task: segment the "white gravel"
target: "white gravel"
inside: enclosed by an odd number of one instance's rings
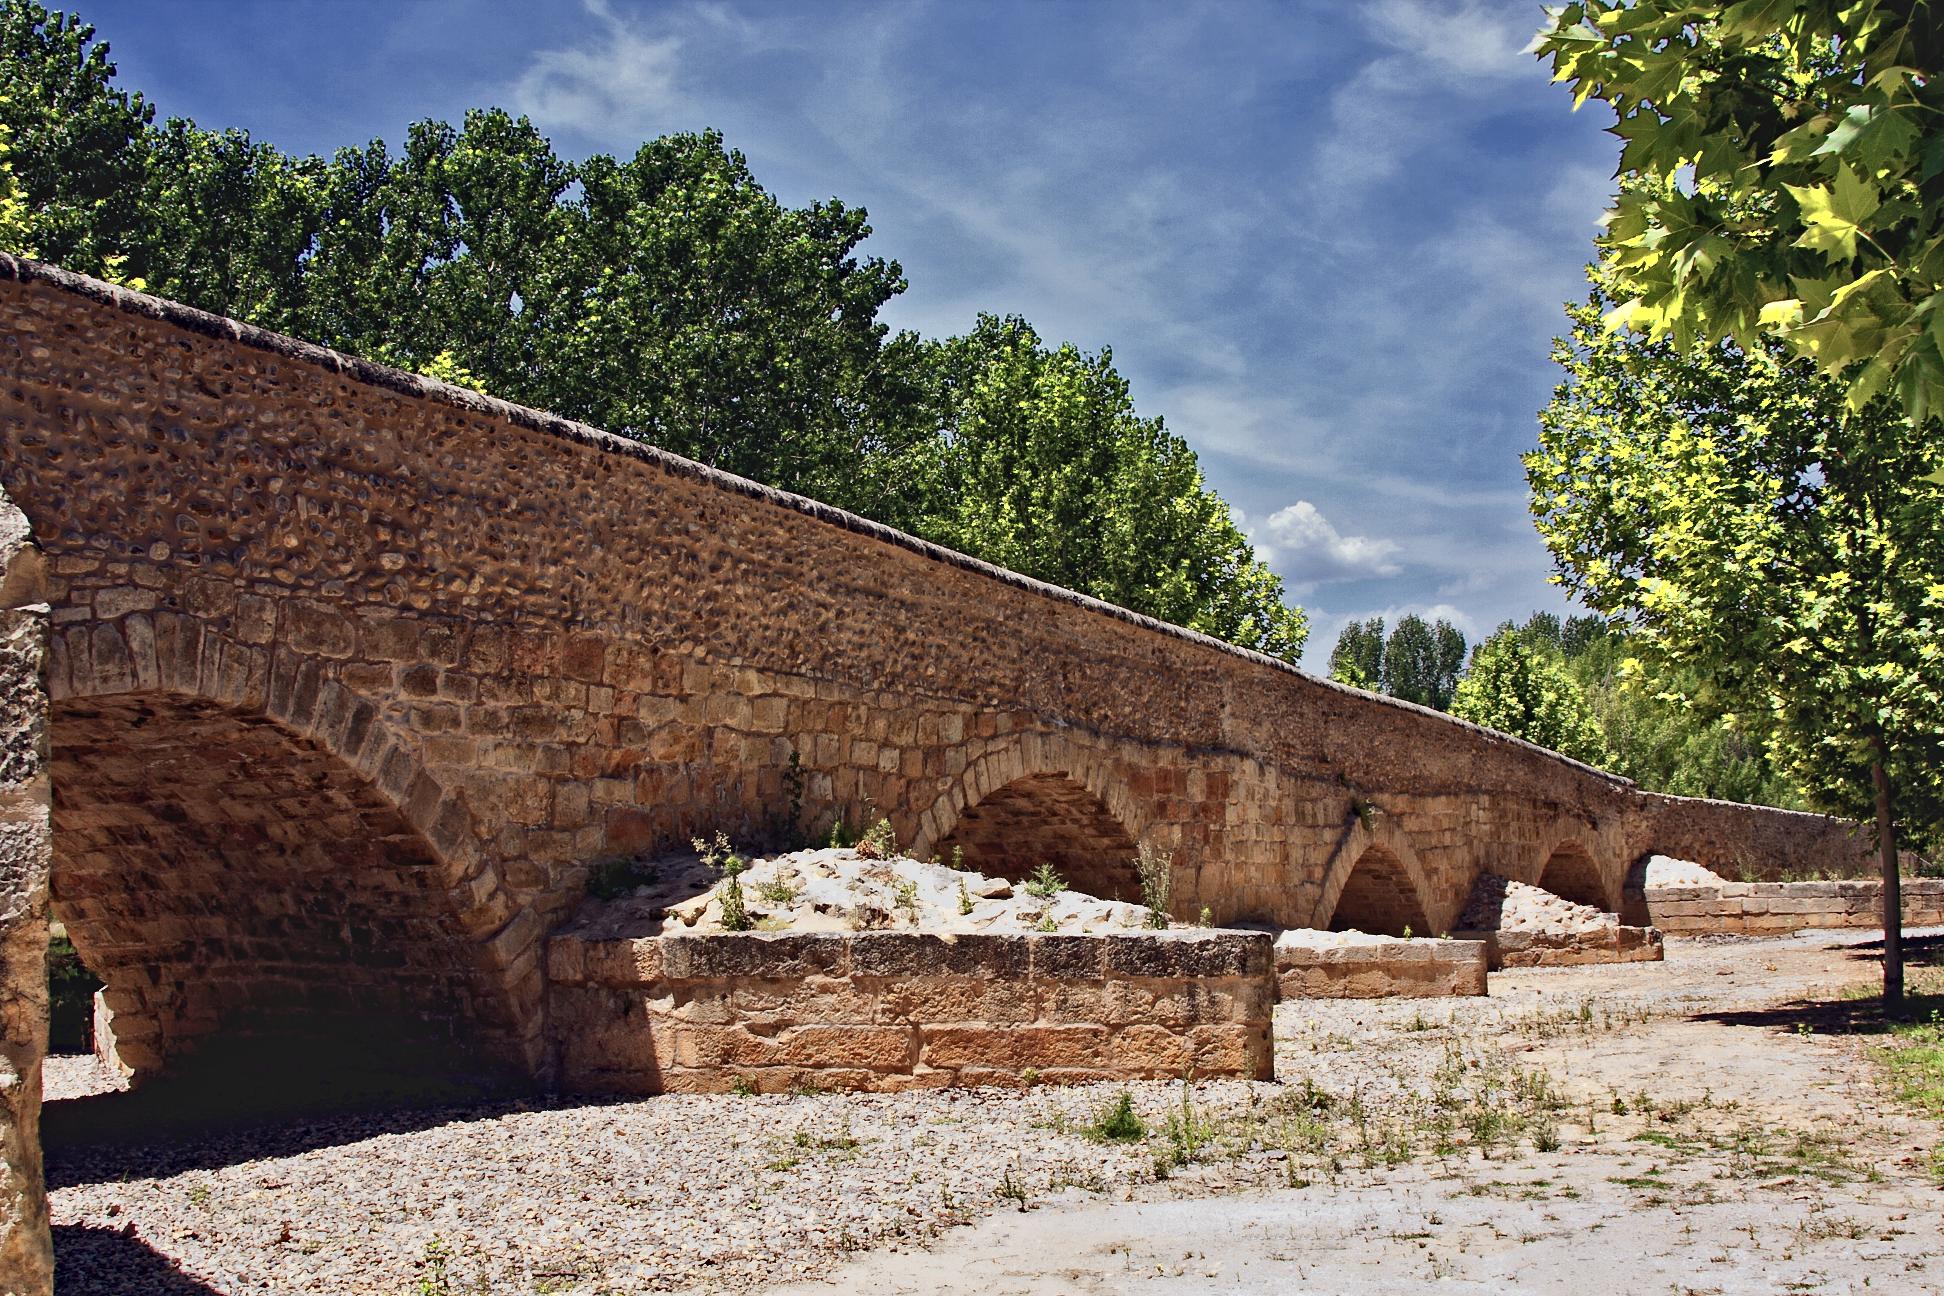
[[[1459,924],[1460,929],[1479,931],[1524,931],[1568,934],[1594,931],[1617,925],[1617,917],[1590,906],[1576,903],[1534,886],[1487,873],[1478,878]]]
[[[1650,857],[1646,867],[1643,884],[1645,888],[1688,887],[1710,887],[1722,885],[1729,880],[1698,863],[1660,855]]]
[[[755,929],[804,932],[915,929],[938,932],[1115,931],[1144,927],[1150,912],[1143,906],[1098,898],[1065,888],[1047,892],[1027,884],[901,856],[872,858],[853,848],[821,848],[750,860],[736,880]],[[694,852],[673,854],[632,866],[639,883],[617,899],[591,901],[580,917],[590,924],[607,923],[630,934],[722,932],[724,876]]]

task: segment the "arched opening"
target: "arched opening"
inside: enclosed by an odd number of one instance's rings
[[[965,865],[987,874],[1019,881],[1028,877],[1043,863],[1050,864],[1072,889],[1100,897],[1135,902],[1140,899],[1139,886],[1132,863],[1136,848],[1132,837],[1094,795],[1063,774],[1043,773],[1022,777],[994,791],[966,811],[936,849],[941,858],[950,859],[955,849],[961,851]]]
[[[1397,856],[1383,845],[1372,845],[1360,856],[1345,881],[1329,921],[1330,931],[1356,930],[1371,934],[1397,936],[1433,936],[1430,922],[1407,870]]]
[[[197,698],[166,694],[131,694],[62,700],[51,709],[51,770],[55,805],[51,908],[83,962],[103,981],[101,1031],[132,1078],[222,1075],[243,1087],[275,1080],[334,1094],[482,1075],[471,1019],[492,989],[460,930],[445,870],[435,851],[381,791],[337,757],[269,720]]]
[[[1597,865],[1584,847],[1575,842],[1566,842],[1558,846],[1550,855],[1540,873],[1537,885],[1560,897],[1604,911],[1610,911],[1614,908]]]

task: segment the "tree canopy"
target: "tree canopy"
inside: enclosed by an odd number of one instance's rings
[[[1383,618],[1349,622],[1340,634],[1329,661],[1330,676],[1342,683],[1384,693],[1436,709],[1448,710],[1467,653],[1463,633],[1443,618],[1431,624],[1415,614],[1406,614],[1387,635]]]
[[[1914,424],[1900,405],[1880,399],[1855,412],[1848,391],[1775,342],[1745,350],[1732,344],[1679,346],[1601,327],[1608,279],[1597,271],[1594,299],[1571,310],[1572,334],[1555,348],[1567,375],[1541,419],[1540,447],[1526,458],[1535,516],[1562,582],[1593,609],[1626,620],[1640,652],[1702,684],[1704,701],[1762,737],[1776,765],[1823,810],[1876,820],[1890,881],[1896,870],[1894,814],[1934,831],[1944,802],[1944,493],[1934,477],[1940,451],[1934,427]]]
[[[970,334],[923,346],[929,396],[941,432],[924,467],[918,530],[946,544],[1025,573],[1289,660],[1297,660],[1308,633],[1304,615],[1282,603],[1279,581],[1259,561],[1222,499],[1206,488],[1193,452],[1157,419],[1139,417],[1108,350],[1091,356],[1070,345],[1048,348],[1025,320],[986,315]]]
[[[1507,626],[1479,645],[1453,694],[1452,715],[1526,739],[1589,764],[1604,765],[1609,760],[1604,735],[1583,691],[1554,646]]]
[[[591,423],[767,483],[814,496],[1031,574],[1294,662],[1307,627],[1201,476],[1194,453],[1155,419],[1141,419],[1109,355],[1043,345],[1024,320],[982,317],[966,336],[933,343],[890,331],[877,315],[907,285],[897,262],[860,252],[870,230],[865,211],[834,199],[791,208],[762,188],[743,157],[712,131],[647,140],[632,157],[561,158],[531,122],[492,108],[467,113],[462,123],[414,122],[395,151],[380,139],[324,158],[291,156],[239,130],[209,131],[178,117],[157,124],[149,102],[116,86],[107,47],[85,23],[28,0],[0,1],[0,149],[10,140],[18,202],[0,184],[0,245],[92,274],[127,275],[161,295]]]
[[[1844,382],[1851,408],[1860,409],[1879,392],[1892,391],[1920,426],[1944,394],[1944,116],[1944,22],[1930,0],[1754,0],[1702,6],[1681,0],[1589,0],[1552,8],[1534,47],[1573,92],[1576,105],[1599,98],[1616,112],[1621,186],[1603,238],[1616,300],[1609,321],[1671,340],[1676,351],[1730,337],[1751,352],[1764,334],[1782,341]]]

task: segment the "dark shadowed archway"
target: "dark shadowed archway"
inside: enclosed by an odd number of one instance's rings
[[[247,1055],[256,1071],[326,1064],[374,1072],[392,1067],[454,1073],[478,1070],[476,1016],[498,997],[475,942],[463,932],[457,898],[437,852],[380,790],[338,757],[271,720],[203,699],[160,692],[74,698],[56,702],[51,715],[51,769],[55,800],[51,903],[82,958],[102,980],[116,1054],[138,1080],[176,1070],[220,1042],[223,1056]]]
[[[1360,856],[1343,884],[1327,926],[1332,931],[1356,930],[1372,934],[1429,936],[1433,934],[1430,920],[1407,869],[1395,853],[1381,844],[1369,846]]]
[[[988,874],[1023,881],[1043,863],[1051,864],[1072,889],[1105,898],[1139,901],[1139,886],[1132,863],[1137,848],[1130,834],[1090,791],[1062,773],[1037,773],[1012,781],[966,809],[950,833],[940,841],[936,853],[945,860],[960,850],[965,865]]]
[[[1587,848],[1575,841],[1567,841],[1557,845],[1547,858],[1536,881],[1538,886],[1563,898],[1605,911],[1615,910],[1617,906],[1609,895],[1599,868]]]

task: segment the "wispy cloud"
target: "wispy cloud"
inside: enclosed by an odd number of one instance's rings
[[[647,36],[621,19],[605,0],[583,0],[592,23],[591,34],[579,45],[537,52],[512,88],[511,99],[517,110],[551,127],[594,134],[623,130],[646,136],[655,132],[681,98],[677,84],[683,41],[676,35]]]

